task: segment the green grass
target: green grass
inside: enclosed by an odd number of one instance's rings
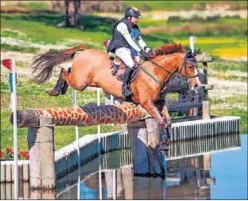
[[[234,105],[243,105],[243,107],[247,108],[247,96],[245,95],[240,95],[236,96],[233,96],[225,98],[219,99],[215,99],[209,98],[209,101],[210,105],[216,105],[216,104],[220,105],[220,107],[216,108],[210,110],[210,114],[216,116],[239,116],[241,117],[240,124],[240,132],[243,133],[247,133],[247,124],[248,120],[247,115],[247,110],[239,108],[236,106]],[[227,108],[222,108],[221,106],[223,103],[226,104],[227,104],[231,107]]]
[[[212,109],[210,110],[211,114],[211,115],[218,116],[239,116],[241,117],[240,124],[240,133],[242,134],[246,134],[248,133],[247,126],[247,111],[236,108],[231,108],[233,109]]]
[[[54,83],[51,82],[40,85],[36,84],[24,77],[19,75],[18,78],[17,90],[18,98],[18,109],[44,108],[55,107],[68,107],[72,106],[72,91],[70,87],[65,96],[51,97],[45,93],[45,89],[48,89],[52,87]],[[9,105],[10,103],[10,97],[8,79],[8,75],[1,75],[1,145],[1,149],[8,147],[12,147],[13,143],[13,134],[12,126],[9,120],[11,112]],[[74,141],[75,139],[75,130],[73,126],[66,126],[62,127],[55,127],[55,144],[56,150]],[[78,105],[84,105],[88,103],[96,103],[96,91],[92,91],[86,90],[86,91],[77,93],[77,99]],[[22,128],[18,129],[18,133],[19,147],[22,149],[27,150],[28,148],[26,139],[27,135],[27,128]],[[97,133],[97,126],[91,126],[87,127],[79,127],[79,135],[83,136],[87,134],[93,134]],[[103,125],[101,128],[101,132],[109,132],[118,130],[122,130],[119,126]],[[105,101],[103,93],[101,95],[101,104]]]
[[[39,2],[31,2],[27,3],[21,6],[34,10],[47,10],[49,9],[49,5],[47,3]]]
[[[174,10],[172,11],[179,10],[192,10],[192,8],[197,8],[202,9],[206,8],[207,3],[208,4],[221,3],[229,2],[227,3],[231,4],[233,9],[244,9],[247,7],[247,3],[244,1],[224,1],[226,2],[220,1],[197,1],[199,0],[191,1],[169,1],[167,0],[163,1],[152,0],[148,1],[123,1],[124,5],[125,8],[129,6],[134,6],[144,11],[159,10]]]
[[[3,51],[14,51],[26,53],[35,53],[33,54],[39,53],[40,49],[38,48],[30,47],[26,47],[14,45],[2,44],[1,45],[1,49],[0,47],[1,51],[5,52]]]
[[[191,1],[179,1],[181,2],[174,1],[170,1],[166,0],[162,1],[155,0],[145,1],[128,1],[124,0],[123,3],[123,12],[126,8],[130,6],[134,6],[138,8],[142,11],[163,10],[170,10],[174,11],[179,10],[186,10],[199,9],[197,10],[205,9],[207,5],[212,5],[218,3],[226,4],[227,3],[231,5],[231,9],[233,10],[242,9],[246,9],[248,4],[244,1],[201,1],[197,0]],[[37,2],[29,2],[31,3],[26,3],[21,5],[21,7],[28,8],[34,10],[47,10],[49,7],[47,3]],[[87,2],[83,2],[83,4],[85,3]]]
[[[243,62],[227,61],[229,62],[225,61],[221,61],[223,62],[210,62],[208,66],[209,66],[209,68],[214,70],[217,71],[236,71],[247,72],[247,62]]]
[[[55,144],[55,149],[57,150],[71,143],[76,140],[75,135],[75,128],[72,126],[65,126],[63,127],[55,127],[55,132],[54,130],[55,136],[54,135],[55,139],[54,138]],[[10,126],[9,128],[1,128],[1,140],[0,149],[4,149],[8,147],[13,147],[13,130]],[[27,151],[28,150],[28,146],[27,137],[28,129],[26,128],[19,128],[18,131],[18,147],[19,149]],[[97,132],[97,126],[90,126],[86,127],[79,127],[79,137],[81,137],[88,134],[96,134]],[[102,125],[101,127],[101,131],[102,133],[118,131],[122,129],[121,128],[117,126],[107,125]]]
[[[111,30],[111,23],[114,23],[114,20],[107,18],[105,20],[98,17],[92,17],[86,16],[82,17],[82,21],[85,28],[85,30],[82,30],[70,28],[57,28],[56,25],[64,19],[64,15],[58,14],[35,13],[30,15],[24,14],[11,15],[9,14],[1,14],[1,28],[4,29],[16,30],[25,34],[29,41],[44,44],[58,44],[64,41],[68,41],[68,39],[79,40],[83,42],[96,44],[99,46],[105,40],[110,38]],[[5,32],[5,36],[11,37],[14,34],[9,32]]]

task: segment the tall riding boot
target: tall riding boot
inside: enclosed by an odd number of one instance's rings
[[[123,95],[128,98],[130,98],[132,95],[132,93],[129,86],[129,81],[131,77],[132,71],[133,73],[133,69],[129,67],[127,67],[126,71],[125,71],[123,83],[122,90]]]

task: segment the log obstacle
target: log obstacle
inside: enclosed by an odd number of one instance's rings
[[[54,126],[70,125],[85,126],[116,123],[121,124],[136,121],[146,117],[146,112],[139,106],[127,103],[125,104],[94,106],[90,105],[81,107],[40,109],[17,111],[17,123],[18,127],[28,127],[28,140],[30,160],[30,180],[31,188],[34,189],[44,188],[51,189],[55,187],[55,180],[54,149]],[[94,151],[92,150],[90,159],[98,154],[97,151],[97,146]],[[10,120],[13,124],[13,115]]]
[[[50,125],[57,126],[67,126],[69,125],[86,126],[104,124],[109,124],[114,123],[123,124],[132,121],[136,121],[140,119],[145,117],[145,110],[140,107],[133,104],[125,103],[127,104],[109,105],[103,105],[99,106],[91,105],[87,105],[80,107],[56,108],[35,109],[31,110],[23,110],[17,112],[17,121],[18,127],[42,127],[41,123],[40,118],[44,117],[47,118],[53,118],[54,122]],[[10,120],[13,124],[13,116],[12,114]]]

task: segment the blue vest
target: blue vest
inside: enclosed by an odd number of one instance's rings
[[[137,26],[133,26],[135,27],[132,27],[131,32],[131,36],[133,40],[137,41],[139,39],[140,35],[140,31],[138,27]]]

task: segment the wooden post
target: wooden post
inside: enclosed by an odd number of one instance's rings
[[[146,130],[145,121],[139,121],[132,123],[128,123],[128,132],[130,133],[131,137],[132,144],[131,145],[133,160],[133,173],[136,174],[145,174],[149,173],[149,164],[147,150],[147,134]]]
[[[125,198],[126,200],[130,200],[133,199],[133,172],[131,167],[123,167],[121,168],[122,172],[122,175],[124,188]]]
[[[150,173],[153,174],[164,175],[164,171],[162,168],[162,157],[159,149],[160,139],[160,130],[159,126],[157,122],[154,118],[147,118],[146,120],[145,118],[147,134],[148,138],[147,149],[148,147],[148,152],[150,167]]]
[[[207,101],[203,101],[202,104],[202,118],[205,120],[210,119],[209,104],[209,102]]]
[[[1,189],[0,194],[0,199],[2,200],[6,200],[6,183],[0,183],[0,191]]]
[[[6,163],[5,162],[1,162],[0,166],[1,164],[0,173],[1,173],[0,176],[0,183],[7,181],[6,180]]]
[[[23,164],[23,174],[22,172],[23,176],[23,180],[24,182],[29,181],[29,161],[25,161]]]
[[[135,175],[158,175],[163,177],[164,175],[163,165],[161,153],[159,150],[160,136],[160,130],[156,121],[152,118],[147,118],[147,119],[135,122],[128,123],[128,132],[130,133],[132,141],[132,145],[133,167],[133,171]]]
[[[54,118],[40,117],[39,121],[40,121],[40,128],[29,128],[28,133],[28,140],[30,160],[30,185],[31,189],[44,188],[50,189],[55,187],[55,175],[54,152]]]
[[[203,155],[203,164],[204,170],[210,170],[211,168],[211,154],[207,153]]]
[[[5,173],[6,177],[5,175],[6,179],[5,181],[8,182],[12,182],[12,165],[11,161],[6,161]]]

